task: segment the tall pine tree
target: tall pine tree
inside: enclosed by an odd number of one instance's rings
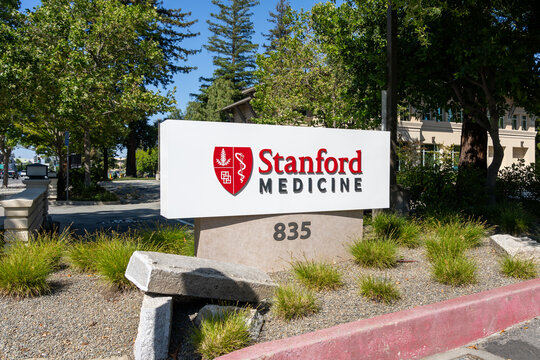
[[[213,63],[216,67],[212,80],[223,78],[231,81],[238,89],[253,85],[253,71],[255,68],[255,53],[258,45],[252,43],[251,38],[254,33],[251,8],[259,4],[259,0],[212,0],[213,4],[219,7],[219,14],[211,13],[211,15],[216,21],[208,20],[209,30],[214,34],[208,39],[208,44],[203,46],[209,51],[215,53],[213,57]]]
[[[288,12],[292,9],[288,0],[279,0],[275,8],[275,12],[269,12],[269,17],[268,22],[274,24],[274,27],[270,29],[268,34],[263,34],[267,41],[268,41],[268,45],[263,45],[267,52],[270,51],[276,50],[278,41],[291,34],[291,20],[287,16]]]

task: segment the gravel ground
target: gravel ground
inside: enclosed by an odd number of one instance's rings
[[[468,251],[467,255],[475,261],[478,267],[478,283],[474,285],[455,287],[440,284],[431,279],[430,266],[424,256],[424,248],[412,249],[400,248],[399,253],[403,259],[417,261],[408,263],[401,263],[395,268],[388,270],[375,270],[362,268],[350,261],[334,264],[343,273],[344,287],[336,291],[316,293],[322,310],[318,314],[289,322],[276,318],[271,311],[266,316],[266,321],[257,342],[264,342],[294,336],[340,324],[412,308],[515,283],[519,280],[504,277],[500,274],[497,261],[499,256],[486,239],[483,246]],[[189,317],[194,315],[204,304],[192,302],[175,306],[173,333],[170,354],[178,353],[177,359],[200,359],[186,341],[191,325]],[[400,290],[402,297],[399,301],[389,305],[366,300],[358,294],[359,289],[355,280],[364,275],[372,275],[391,278]],[[277,282],[295,281],[290,273],[286,271],[270,274]]]
[[[8,298],[0,298],[0,359],[26,359],[34,357],[53,359],[89,359],[114,356],[127,356],[131,358],[137,330],[142,294],[137,289],[121,293],[112,291],[96,277],[73,272],[68,268],[51,275],[52,293],[45,296],[19,300]],[[318,314],[302,319],[288,322],[275,318],[272,312],[268,313],[258,343],[301,334],[344,323],[437,302],[510,284],[519,281],[501,276],[499,272],[496,252],[486,240],[483,246],[469,251],[468,256],[474,259],[478,266],[478,284],[455,288],[437,283],[430,278],[429,263],[425,260],[423,248],[413,250],[402,248],[398,251],[404,259],[417,261],[409,263],[401,263],[395,268],[383,271],[360,268],[351,261],[335,264],[344,276],[345,286],[337,291],[317,293],[321,308]],[[177,359],[198,359],[187,340],[191,326],[191,318],[207,301],[182,298],[175,301],[173,330],[170,352]],[[391,278],[401,291],[402,299],[390,305],[365,300],[358,293],[357,278],[369,274]],[[293,279],[289,271],[270,274],[278,283]]]
[[[113,291],[95,276],[75,273],[70,269],[64,269],[52,275],[50,279],[53,289],[51,293],[44,296],[19,300],[8,298],[0,298],[0,359],[4,360],[38,358],[75,360],[126,355],[132,357],[133,345],[137,332],[140,308],[143,294],[137,290],[123,292]]]

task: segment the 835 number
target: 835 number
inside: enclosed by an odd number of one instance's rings
[[[286,239],[289,240],[296,240],[297,238],[304,239],[308,239],[311,235],[311,228],[310,230],[311,222],[307,221],[301,223],[300,232],[299,229],[299,225],[295,222],[291,222],[287,224],[289,228],[287,236],[286,229],[286,225],[283,223],[279,223],[275,224],[274,229],[274,233],[273,238],[277,241],[282,241]]]

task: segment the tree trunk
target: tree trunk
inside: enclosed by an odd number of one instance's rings
[[[492,140],[493,144],[494,151],[493,155],[493,159],[487,171],[486,188],[490,205],[495,205],[496,201],[496,181],[499,170],[501,166],[504,155],[504,150],[500,142],[499,133],[498,127],[493,127],[492,125],[492,129],[490,132],[490,136]]]
[[[459,163],[459,167],[472,167],[481,170],[487,169],[487,149],[488,135],[486,130],[473,120],[470,116],[466,115],[463,120],[461,139],[461,146]]]
[[[83,159],[84,167],[84,186],[88,188],[91,184],[91,151],[90,132],[88,128],[84,128],[84,137],[83,141],[84,145],[83,144],[84,150],[84,161]]]
[[[104,180],[108,180],[109,161],[108,150],[107,146],[106,148],[105,146],[102,151],[103,151],[103,170],[102,179]]]
[[[3,161],[3,172],[2,187],[7,188],[9,179],[9,174],[8,172],[9,168],[9,159],[11,155],[11,151],[12,149],[7,147],[4,142],[1,151],[2,149]]]
[[[128,135],[127,151],[126,166],[126,176],[137,177],[136,160],[137,141],[135,131],[131,129]]]
[[[460,157],[459,162],[457,182],[457,191],[458,199],[467,203],[465,205],[472,206],[476,202],[481,201],[485,201],[485,189],[484,185],[487,174],[487,161],[488,135],[487,130],[474,121],[470,115],[464,115],[462,127]]]

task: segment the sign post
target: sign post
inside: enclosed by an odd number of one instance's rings
[[[246,124],[185,121],[166,121],[162,123],[160,151],[161,165],[161,214],[168,218],[195,218],[196,256],[256,266],[265,270],[280,270],[288,267],[293,259],[316,259],[330,261],[348,258],[348,245],[362,234],[363,209],[387,208],[389,204],[389,136],[388,132]]]

